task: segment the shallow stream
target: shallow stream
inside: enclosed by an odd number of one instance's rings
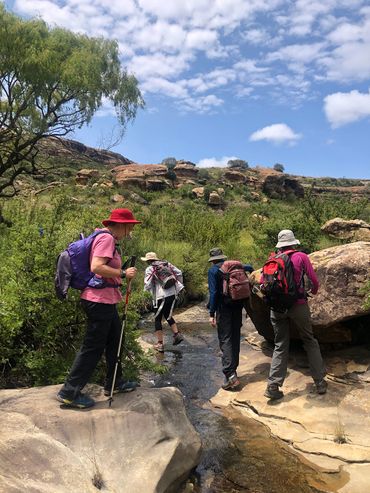
[[[215,409],[208,400],[215,395],[222,382],[221,364],[216,333],[214,329],[202,327],[201,331],[190,328],[184,333],[186,341],[177,347],[165,346],[165,354],[157,354],[158,361],[168,367],[168,372],[162,376],[148,377],[156,387],[177,386],[185,396],[185,404],[189,418],[201,437],[203,446],[201,461],[181,491],[199,493],[303,493],[336,492],[348,479],[342,474],[320,474],[291,451],[288,446],[273,437],[265,426],[251,418],[247,418],[232,406],[222,411]],[[147,332],[143,337],[148,342],[153,341],[153,336]],[[167,331],[167,339],[171,337]]]

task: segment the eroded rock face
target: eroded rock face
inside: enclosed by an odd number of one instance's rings
[[[321,228],[322,231],[333,237],[351,241],[370,241],[370,225],[364,221],[358,219],[352,220],[345,220],[341,218],[335,218],[326,222]]]
[[[368,278],[370,270],[370,242],[356,242],[322,250],[311,254],[310,258],[319,279],[320,287],[318,294],[309,300],[313,325],[319,327],[329,327],[339,322],[364,315],[370,311],[363,308],[364,296],[360,291]]]
[[[218,206],[222,205],[222,199],[219,194],[215,191],[212,191],[209,195],[208,204],[212,206]]]
[[[59,386],[11,390],[2,390],[0,408],[2,420],[0,450],[0,491],[12,493],[71,491],[75,492],[92,493],[98,490],[93,484],[93,479],[102,481],[103,490],[112,493],[165,493],[178,491],[177,486],[198,463],[201,446],[200,439],[186,416],[182,395],[179,390],[172,388],[138,390],[132,393],[115,396],[112,407],[108,407],[106,398],[101,397],[101,387],[94,387],[95,397],[99,402],[91,410],[79,411],[62,408],[54,398]]]
[[[204,187],[197,187],[193,189],[192,190],[193,195],[197,198],[203,198],[204,196]]]
[[[304,197],[304,189],[302,185],[296,179],[290,178],[286,175],[276,174],[271,174],[266,177],[263,183],[262,191],[272,198],[286,199],[291,195],[300,198]]]
[[[228,169],[227,169],[224,174],[224,179],[228,181],[230,181],[234,183],[245,183],[246,181],[246,175],[243,173],[239,171]]]
[[[191,178],[196,179],[199,171],[198,167],[197,169],[193,164],[182,164],[178,162],[178,163],[174,168],[174,172],[176,173],[176,177],[179,179],[187,179]]]
[[[112,173],[113,173],[115,182],[120,186],[124,188],[131,186],[135,186],[143,189],[150,189],[151,185],[150,180],[157,180],[156,185],[158,188],[158,180],[163,182],[163,188],[169,186],[165,177],[167,173],[167,167],[163,165],[137,165],[133,164],[125,166],[120,166],[113,168]]]
[[[95,169],[82,169],[77,172],[76,177],[76,183],[82,185],[86,185],[90,179],[95,179],[99,177],[99,170]]]

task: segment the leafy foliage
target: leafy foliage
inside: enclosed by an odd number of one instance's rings
[[[284,172],[285,168],[284,165],[280,164],[281,163],[276,163],[273,167],[274,170],[280,172]]]
[[[247,161],[240,159],[232,159],[227,162],[227,166],[231,168],[238,168],[247,169],[249,166]]]
[[[0,273],[0,344],[2,385],[36,384],[57,383],[63,380],[78,348],[84,331],[85,318],[80,310],[77,292],[71,292],[70,299],[64,303],[58,301],[54,294],[53,279],[57,255],[82,232],[89,234],[108,213],[111,190],[100,195],[96,189],[88,188],[79,192],[78,202],[70,200],[78,191],[66,186],[63,192],[51,198],[41,194],[33,198],[13,198],[3,202],[3,215],[12,225],[0,224],[0,255],[2,262]],[[195,201],[191,196],[192,185],[186,185],[177,190],[169,190],[165,192],[141,192],[149,204],[140,206],[134,201],[126,204],[143,223],[134,230],[133,239],[124,244],[124,254],[142,256],[148,251],[153,251],[178,266],[184,273],[186,301],[203,299],[207,292],[208,250],[217,246],[223,249],[228,256],[259,267],[274,248],[278,232],[282,229],[292,229],[304,248],[311,251],[340,243],[323,235],[319,227],[328,219],[338,216],[352,220],[367,209],[366,203],[352,203],[342,197],[323,197],[308,193],[305,198],[291,203],[279,200],[247,203],[243,201],[242,188],[226,189],[226,208],[222,211],[215,211],[208,208],[204,201]],[[128,317],[124,366],[128,376],[134,377],[141,368],[148,368],[151,364],[138,346],[136,325],[141,312],[146,310],[148,301],[143,289],[143,277],[145,265],[138,262],[139,273],[134,281]],[[101,373],[97,372],[95,378],[99,381]]]
[[[101,105],[104,98],[111,102],[116,111],[117,117],[123,131],[127,123],[134,119],[138,108],[144,105],[136,78],[121,68],[117,42],[99,38],[91,38],[59,28],[50,28],[40,19],[24,20],[6,11],[3,5],[0,5],[0,58],[1,62],[0,83],[0,196],[13,196],[16,192],[14,181],[19,174],[35,173],[37,168],[37,143],[46,136],[63,136],[89,122]]]

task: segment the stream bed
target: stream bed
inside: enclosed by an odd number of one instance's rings
[[[223,379],[217,335],[214,329],[204,327],[200,330],[191,327],[184,331],[185,341],[178,346],[165,345],[165,352],[156,354],[157,362],[167,366],[168,370],[164,375],[147,375],[143,384],[157,387],[172,386],[178,387],[184,396],[188,417],[201,437],[203,448],[201,461],[179,493],[235,493],[239,492],[252,493],[309,493],[336,492],[347,480],[344,473],[320,473],[307,462],[293,453],[286,444],[272,436],[266,426],[242,414],[235,408],[231,406],[222,410],[214,408],[208,400],[218,392]],[[148,342],[154,342],[152,333],[144,332],[143,339]],[[172,334],[167,330],[164,335],[169,341]]]

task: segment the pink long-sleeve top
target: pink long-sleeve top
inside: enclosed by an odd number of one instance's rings
[[[298,251],[290,255],[290,258],[294,268],[294,279],[296,283],[299,287],[298,291],[304,295],[304,286],[301,285],[301,280],[303,275],[306,274],[311,283],[311,293],[315,295],[318,291],[319,287],[319,282],[308,255],[302,252]],[[299,298],[296,303],[301,304],[307,303],[306,298]]]

